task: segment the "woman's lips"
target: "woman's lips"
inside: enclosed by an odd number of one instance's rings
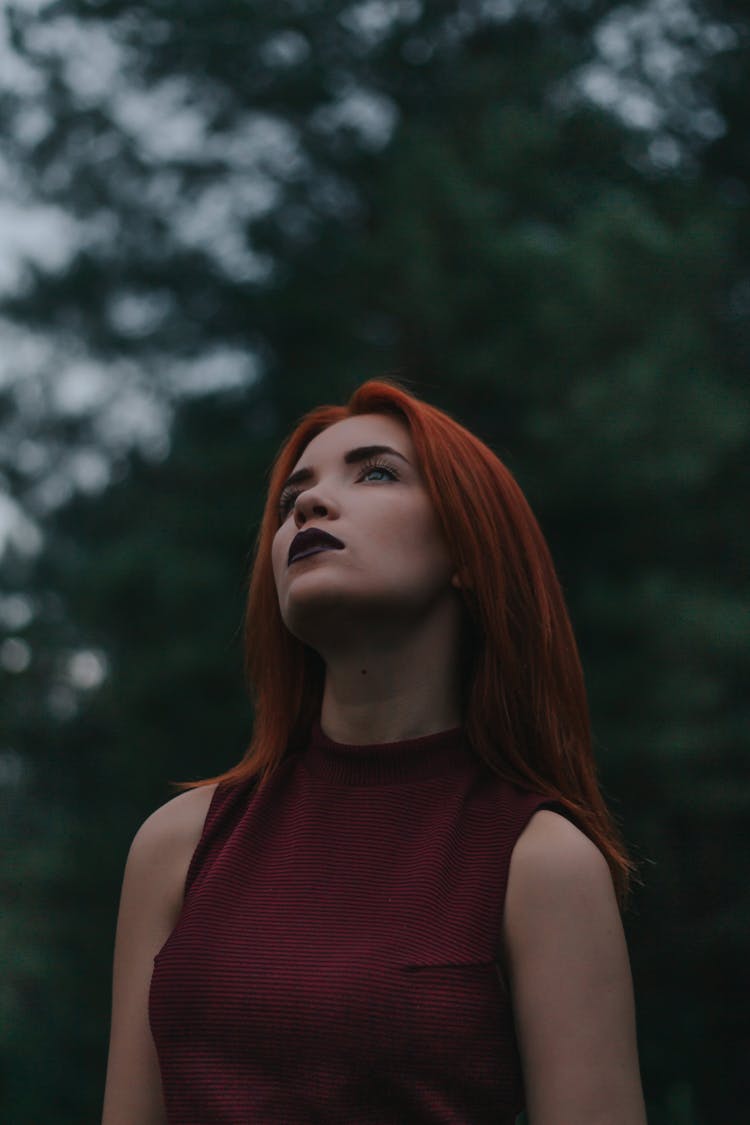
[[[343,549],[344,545],[339,539],[322,529],[323,528],[312,528],[304,529],[297,533],[291,543],[288,555],[288,565],[297,559],[322,549]]]
[[[339,549],[329,545],[316,545],[300,553],[295,554],[288,565],[315,554],[327,551]]]

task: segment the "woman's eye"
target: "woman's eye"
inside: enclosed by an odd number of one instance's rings
[[[362,468],[356,480],[361,480],[368,476],[374,472],[382,472],[386,473],[393,479],[399,479],[397,471],[389,466],[384,464],[371,464]],[[286,517],[293,505],[301,490],[294,490],[289,492],[283,493],[279,501],[279,513],[282,519]]]
[[[362,476],[367,476],[373,472],[387,472],[390,476],[395,477],[395,473],[387,467],[378,465],[379,466],[371,466],[363,471]]]
[[[360,479],[370,476],[371,472],[387,472],[388,476],[395,480],[398,480],[398,473],[395,469],[391,469],[390,465],[367,465],[361,470]]]
[[[279,502],[279,511],[281,515],[286,515],[290,509],[299,493],[297,492],[283,494]]]

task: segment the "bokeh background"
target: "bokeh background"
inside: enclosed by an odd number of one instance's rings
[[[746,4],[707,0],[457,0],[149,0],[5,0],[0,16],[0,1118],[11,1125],[78,1125],[99,1120],[107,1044],[112,946],[122,868],[130,840],[147,813],[174,794],[168,781],[212,775],[241,757],[253,720],[241,673],[240,625],[247,573],[271,461],[284,435],[309,406],[344,400],[363,379],[391,374],[477,432],[517,474],[551,544],[582,650],[603,787],[642,873],[626,923],[635,979],[642,1069],[651,1125],[740,1125],[750,1103],[748,657],[750,258],[750,15]]]

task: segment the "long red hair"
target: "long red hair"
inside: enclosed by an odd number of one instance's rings
[[[561,803],[607,858],[620,907],[625,905],[634,868],[601,793],[593,754],[587,697],[577,645],[549,549],[537,521],[515,478],[490,448],[448,414],[416,397],[393,379],[368,380],[355,391],[345,406],[319,406],[305,415],[281,447],[272,467],[266,504],[256,541],[244,621],[245,667],[255,712],[252,737],[242,760],[227,772],[201,781],[180,783],[179,788],[258,778],[259,788],[266,784],[290,747],[305,745],[313,719],[320,714],[325,670],[321,657],[287,630],[280,614],[271,561],[271,543],[279,525],[278,504],[282,486],[310,441],[330,425],[353,416],[372,413],[391,414],[406,424],[455,568],[462,574],[467,626],[464,659],[463,722],[471,747],[494,773],[521,787],[542,793]]]

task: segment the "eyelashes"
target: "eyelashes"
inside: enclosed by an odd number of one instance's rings
[[[378,459],[372,459],[363,464],[356,478],[357,482],[374,470],[385,471],[394,479],[400,479],[398,471],[388,462]],[[279,514],[282,519],[287,515],[297,497],[303,489],[291,487],[284,490],[280,496],[278,508]]]

